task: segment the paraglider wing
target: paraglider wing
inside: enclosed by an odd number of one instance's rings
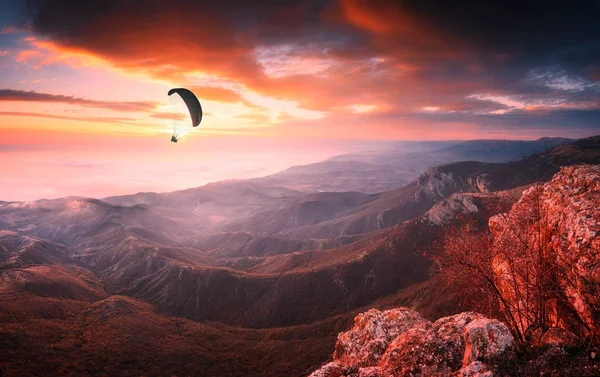
[[[182,98],[186,105],[189,111],[192,123],[192,127],[195,127],[199,125],[202,119],[202,109],[200,103],[198,99],[190,90],[183,88],[176,88],[169,90],[168,95],[170,96],[175,93],[176,93]]]

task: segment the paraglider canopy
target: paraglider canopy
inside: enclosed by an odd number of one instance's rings
[[[186,105],[188,109],[191,119],[192,127],[195,127],[199,125],[202,119],[202,109],[200,103],[198,99],[190,90],[183,88],[176,88],[169,90],[168,95],[170,96],[176,93],[182,98]]]
[[[196,96],[190,90],[183,88],[174,88],[169,91],[169,97],[171,101],[172,110],[181,114],[183,110],[190,114],[190,119],[181,119],[183,120],[175,119],[173,121],[173,135],[170,140],[175,143],[177,142],[177,138],[184,135],[193,127],[197,127],[202,120],[202,106],[200,106],[200,102]]]

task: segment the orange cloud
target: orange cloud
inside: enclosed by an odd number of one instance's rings
[[[235,103],[242,102],[244,101],[241,95],[237,92],[232,90],[220,87],[206,86],[197,86],[189,88],[198,96],[215,101]]]
[[[349,22],[354,25],[365,29],[377,34],[411,34],[422,35],[422,26],[417,23],[415,19],[400,11],[397,6],[387,3],[375,2],[370,2],[359,0],[340,0],[340,6],[342,13]]]
[[[22,30],[10,25],[4,25],[1,31],[0,30],[0,35],[3,34],[12,34],[20,32]]]
[[[189,86],[188,88],[197,95],[200,100],[207,100],[228,103],[237,104],[241,104],[249,108],[258,109],[264,109],[262,107],[252,103],[245,99],[239,92],[229,89],[221,87],[213,86]]]
[[[281,122],[285,122],[293,119],[295,118],[288,113],[284,111],[283,111],[279,113],[277,117],[277,120]]]
[[[247,120],[251,121],[251,124],[262,125],[268,125],[271,123],[271,119],[268,115],[257,113],[259,114],[253,113],[255,114],[248,114],[236,115],[235,118],[240,119]]]
[[[30,59],[34,58],[38,58],[44,56],[44,55],[41,51],[37,50],[22,50],[17,54],[16,61],[20,62],[27,63]]]
[[[422,68],[418,66],[413,64],[400,63],[395,65],[396,68],[402,71],[413,72],[417,71],[421,69]]]
[[[357,27],[373,34],[374,47],[389,53],[401,60],[400,66],[415,67],[414,61],[419,61],[426,57],[431,58],[435,57],[456,59],[464,55],[465,44],[460,41],[451,39],[446,35],[436,30],[425,17],[420,17],[405,10],[400,2],[384,1],[340,0],[340,10],[347,22]]]
[[[44,66],[59,63],[64,63],[74,67],[82,67],[98,65],[109,65],[107,62],[90,52],[79,48],[66,47],[49,40],[41,40],[32,36],[28,36],[23,39],[33,48],[19,51],[17,55],[16,61],[23,63],[34,63],[33,69],[38,69]]]
[[[181,78],[182,73],[201,71],[232,79],[238,79],[242,76],[260,73],[260,69],[252,57],[253,46],[237,37],[230,24],[216,15],[203,12],[191,12],[182,7],[160,6],[160,10],[153,12],[130,2],[119,2],[107,13],[89,15],[90,19],[78,24],[79,29],[70,34],[63,34],[53,41],[61,45],[61,50],[67,54],[78,54],[83,51],[89,56],[109,61],[118,68],[137,70],[141,70],[149,74],[171,80]],[[49,10],[49,16],[59,19],[47,20],[50,28],[57,27],[53,22],[61,22],[55,10]]]
[[[186,115],[179,113],[154,113],[149,116],[156,119],[169,120],[182,120],[186,119]]]
[[[248,119],[261,124],[266,121],[292,123],[290,118],[277,116],[282,110],[299,117],[292,107],[328,114],[352,115],[357,121],[368,122],[374,117],[388,116],[398,123],[401,116],[414,113],[431,118],[446,113],[504,112],[509,104],[487,99],[467,98],[484,88],[502,93],[509,80],[513,86],[519,80],[504,70],[512,51],[495,49],[485,56],[475,46],[480,38],[462,38],[461,30],[441,30],[446,21],[439,22],[449,7],[431,13],[431,5],[416,2],[341,0],[321,14],[318,21],[305,15],[315,10],[304,3],[289,7],[284,6],[273,12],[271,7],[256,12],[255,6],[241,4],[233,13],[223,2],[172,2],[150,1],[146,7],[126,0],[111,0],[110,5],[97,10],[84,8],[77,16],[78,22],[70,23],[74,16],[71,1],[42,1],[42,8],[34,22],[34,31],[40,35],[52,36],[53,40],[30,39],[30,43],[39,50],[52,52],[52,56],[38,56],[33,52],[24,53],[23,59],[38,59],[38,65],[61,61],[71,64],[100,64],[130,73],[141,74],[178,86],[190,87],[201,99],[243,106],[223,106],[213,112],[219,120]],[[469,7],[461,6],[456,13],[467,13]],[[494,63],[494,71],[488,71],[485,66]],[[224,115],[233,108],[233,116]],[[253,103],[263,105],[266,109],[256,107]],[[156,113],[153,118],[166,119]],[[412,117],[401,121],[415,122]]]
[[[247,107],[256,107],[239,92],[225,88],[206,85],[193,85],[196,80],[194,74],[201,72],[203,77],[214,77],[239,84],[242,92],[246,89],[277,99],[297,102],[304,109],[328,112],[358,104],[375,104],[382,106],[395,102],[402,104],[418,101],[419,95],[403,99],[402,93],[408,92],[407,84],[412,85],[422,67],[421,63],[398,58],[406,49],[397,52],[394,45],[398,35],[417,44],[422,43],[438,48],[443,45],[440,39],[414,19],[393,9],[369,8],[367,2],[341,1],[342,14],[348,22],[377,34],[375,44],[352,56],[340,56],[335,53],[324,53],[319,45],[297,52],[295,45],[267,45],[257,49],[256,40],[244,37],[231,22],[219,15],[200,12],[187,12],[180,7],[160,7],[160,12],[153,8],[139,9],[128,2],[116,2],[109,12],[87,16],[86,22],[80,22],[74,30],[61,34],[53,41],[31,40],[36,47],[53,52],[54,57],[47,57],[40,63],[74,59],[93,62],[103,62],[117,68],[145,74],[177,84],[184,83],[202,99],[241,104]],[[48,9],[48,21],[38,23],[38,31],[53,30],[63,17],[56,9]],[[302,6],[281,9],[281,17],[294,19],[303,12]],[[380,22],[375,22],[381,13],[387,18]],[[372,59],[379,49],[382,57]],[[266,51],[267,56],[261,57],[257,53]],[[399,19],[402,26],[396,26]]]

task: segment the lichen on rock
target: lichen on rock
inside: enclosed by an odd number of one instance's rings
[[[334,360],[341,365],[354,365],[362,367],[376,366],[381,357],[385,352],[389,344],[400,334],[418,325],[431,323],[415,311],[405,308],[391,309],[393,310],[380,311],[376,309],[372,309],[364,313],[358,315],[355,319],[354,326],[350,331],[339,334],[334,354]]]
[[[509,350],[515,346],[515,340],[506,325],[499,321],[494,319],[480,318],[469,323],[464,330],[465,349],[463,361],[463,367],[478,361],[483,362],[487,362],[496,357],[507,354]]]
[[[313,373],[310,377],[375,377],[424,376],[471,376],[490,377],[492,368],[485,363],[495,357],[508,357],[507,353],[514,344],[514,339],[506,327],[501,322],[489,319],[477,313],[467,312],[440,319],[433,323],[422,318],[418,313],[406,308],[400,308],[395,310],[381,311],[373,309],[356,317],[354,327],[349,331],[339,335],[333,360]]]

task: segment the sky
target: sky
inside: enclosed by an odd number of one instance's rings
[[[242,0],[238,1],[146,0],[111,0],[84,2],[77,0],[0,0],[0,200],[28,200],[75,195],[99,197],[143,191],[168,191],[202,185],[210,181],[266,175],[293,165],[314,162],[355,149],[363,143],[395,140],[534,139],[545,136],[584,137],[600,133],[600,1],[493,1],[481,2],[418,0],[393,1],[375,0]],[[188,87],[199,97],[205,111],[201,125],[176,144],[169,142],[173,121],[181,121],[181,114],[174,113],[166,93],[171,87]]]

